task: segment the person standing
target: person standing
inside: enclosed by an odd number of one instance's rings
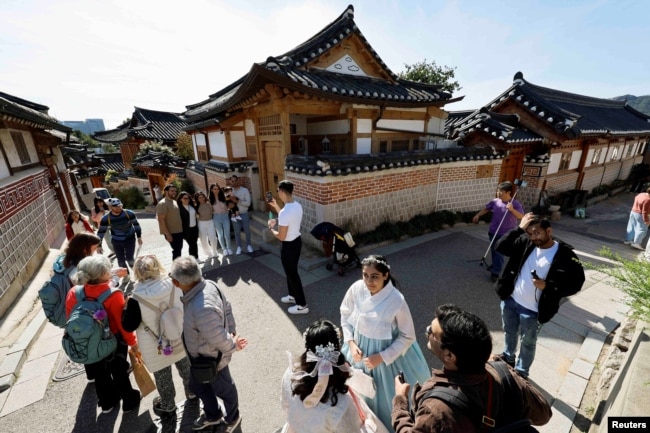
[[[230,229],[231,225],[228,216],[228,211],[225,194],[222,188],[217,184],[212,184],[210,187],[209,200],[212,207],[213,221],[214,225],[222,250],[223,255],[227,256],[232,254]]]
[[[527,212],[522,219],[519,225],[501,238],[496,249],[508,259],[501,277],[497,281],[495,289],[501,301],[501,308],[505,345],[503,353],[497,356],[515,368],[516,372],[527,378],[535,355],[537,337],[542,325],[547,322],[558,312],[561,298],[575,294],[580,290],[585,280],[584,270],[571,246],[561,241],[553,240],[550,220]],[[520,352],[515,364],[518,335],[520,338]]]
[[[191,195],[187,191],[182,191],[178,196],[177,201],[182,223],[183,237],[189,247],[189,254],[198,260],[198,244],[199,230],[196,209]]]
[[[117,198],[109,198],[109,204],[112,210],[102,218],[97,234],[102,240],[106,232],[110,229],[112,246],[118,262],[119,266],[124,268],[133,266],[134,260],[136,237],[139,245],[143,244],[141,227],[135,215],[131,210],[123,209],[122,202]],[[101,254],[103,252],[100,245],[97,251]]]
[[[302,241],[300,231],[303,212],[302,207],[292,196],[294,184],[287,180],[282,180],[279,184],[277,190],[279,197],[285,204],[281,210],[274,198],[267,203],[278,213],[278,218],[269,220],[268,226],[273,235],[282,242],[281,253],[281,261],[286,277],[289,294],[281,299],[282,303],[297,304],[287,309],[290,314],[306,314],[310,312],[305,297],[302,282],[298,270],[298,264],[302,247]],[[278,228],[274,229],[277,222]]]
[[[551,408],[543,395],[530,383],[517,375],[506,365],[501,365],[512,377],[512,384],[504,383],[494,366],[488,362],[492,348],[491,334],[485,322],[478,317],[453,305],[448,304],[437,307],[433,321],[426,329],[427,347],[443,364],[442,370],[434,369],[431,379],[416,385],[413,395],[413,407],[409,411],[410,384],[400,382],[398,377],[394,378],[395,394],[393,401],[392,424],[396,433],[424,432],[439,433],[478,433],[484,431],[492,431],[492,428],[484,429],[479,420],[442,399],[426,396],[433,390],[457,390],[471,402],[481,408],[481,414],[496,412],[491,416],[495,429],[515,421],[529,419],[533,425],[545,425],[552,416]],[[502,404],[492,404],[493,400]]]
[[[251,204],[251,196],[249,190],[245,187],[241,185],[241,181],[236,175],[232,175],[230,181],[233,188],[233,192],[230,199],[236,203],[239,209],[239,215],[242,220],[235,220],[234,223],[235,238],[237,246],[236,254],[241,254],[243,247],[241,240],[241,229],[244,228],[247,252],[252,253],[254,250],[251,244],[250,217],[248,211]]]
[[[412,316],[403,295],[395,286],[395,281],[385,257],[380,255],[371,255],[362,260],[362,278],[350,286],[340,306],[341,322],[344,345],[342,351],[351,364],[373,377],[377,390],[374,398],[365,398],[370,408],[387,427],[391,425],[392,400],[394,392],[393,378],[402,371],[407,382],[412,384],[425,382],[431,375],[423,354],[417,342]]]
[[[496,251],[496,244],[501,237],[506,233],[517,226],[518,221],[523,217],[524,211],[522,204],[518,201],[513,199],[512,194],[513,186],[511,182],[507,181],[499,183],[497,191],[497,197],[486,204],[484,209],[480,210],[471,220],[477,225],[480,217],[492,211],[492,216],[488,230],[488,234],[491,245],[490,249],[492,262],[488,269],[491,273],[491,278],[494,283],[498,277],[502,269],[504,261],[503,256]]]
[[[91,219],[94,225],[96,230],[98,230],[101,224],[101,220],[109,211],[106,204],[103,199],[99,197],[94,197],[94,204],[91,210]],[[109,258],[113,257],[114,259],[114,254],[110,234],[110,230],[106,230],[103,241],[104,240],[108,248],[111,252]]]
[[[217,257],[217,238],[213,220],[212,207],[208,201],[207,197],[203,191],[199,191],[195,193],[194,197],[197,208],[196,207],[198,221],[199,237],[204,254],[210,258]]]
[[[183,336],[187,353],[192,364],[198,357],[206,357],[218,359],[216,379],[210,383],[198,383],[191,374],[190,379],[190,390],[200,398],[203,404],[204,412],[193,424],[193,430],[202,430],[210,426],[220,425],[228,433],[234,431],[242,420],[239,410],[237,389],[228,367],[234,352],[243,350],[249,342],[237,334],[231,306],[215,283],[204,279],[196,259],[190,256],[182,256],[173,261],[170,274],[173,284],[183,292],[182,300],[184,307]],[[216,397],[221,399],[226,412],[224,416]]]
[[[68,214],[66,221],[65,227],[66,235],[68,241],[76,234],[85,232],[94,234],[94,231],[87,219],[76,209],[72,209]]]
[[[642,243],[648,231],[648,227],[650,224],[650,187],[646,191],[636,195],[633,204],[630,214],[627,227],[627,234],[624,243],[636,249],[644,250]]]
[[[161,307],[177,308],[179,323],[182,319],[182,310],[181,293],[172,283],[159,260],[153,254],[136,258],[134,269],[134,276],[135,282],[133,291],[126,303],[126,307],[122,316],[122,325],[125,330],[130,332],[135,331],[144,363],[154,376],[159,397],[154,398],[153,405],[155,412],[166,414],[172,414],[176,412],[175,399],[176,395],[171,366],[174,364],[182,380],[185,390],[185,395],[188,400],[196,398],[189,389],[190,364],[183,347],[182,340],[174,341],[164,340],[169,336],[161,326]]]
[[[138,407],[141,397],[141,392],[132,388],[128,372],[129,364],[126,359],[129,345],[134,352],[138,352],[138,345],[135,333],[126,331],[121,324],[122,311],[125,303],[123,294],[119,291],[114,291],[103,303],[108,319],[110,330],[117,338],[117,347],[113,353],[97,362],[85,365],[89,375],[95,379],[95,388],[97,395],[97,403],[101,408],[104,414],[110,413],[122,401],[122,409],[125,414]],[[109,285],[112,277],[111,262],[107,257],[100,255],[92,255],[84,258],[78,263],[75,278],[77,283],[83,286],[84,296],[96,299],[103,293],[111,289]],[[71,288],[66,298],[66,315],[68,319],[77,302],[76,288]]]
[[[183,243],[183,227],[179,207],[176,201],[177,189],[173,184],[169,184],[164,187],[164,197],[160,200],[156,206],[156,217],[158,222],[160,233],[169,243],[172,249],[172,260],[181,256]]]

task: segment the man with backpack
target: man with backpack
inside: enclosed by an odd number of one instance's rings
[[[102,240],[107,230],[110,227],[112,238],[112,244],[119,266],[126,268],[128,263],[129,267],[133,267],[136,242],[136,236],[139,246],[143,245],[141,227],[133,211],[123,208],[122,202],[117,198],[110,198],[108,201],[111,211],[102,218],[97,234]],[[101,254],[102,250],[100,246],[97,251]]]
[[[548,422],[552,414],[550,406],[541,393],[530,383],[515,373],[511,367],[500,361],[488,362],[492,349],[491,335],[487,326],[480,318],[453,305],[446,304],[437,308],[432,323],[426,330],[427,346],[442,362],[443,370],[432,370],[432,377],[421,385],[417,384],[413,394],[413,405],[410,412],[408,399],[410,384],[400,381],[400,375],[395,378],[395,396],[393,400],[392,425],[397,433],[471,433],[486,432],[497,433],[501,431],[518,432],[532,432],[537,431],[529,424],[542,425]]]

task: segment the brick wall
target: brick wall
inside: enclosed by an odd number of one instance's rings
[[[44,170],[12,183],[3,186],[0,195],[0,270],[0,318],[8,310],[33,275],[47,253],[50,246],[63,230],[64,222],[60,206],[51,188],[48,173]]]

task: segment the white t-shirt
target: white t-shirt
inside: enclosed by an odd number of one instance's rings
[[[521,269],[520,273],[516,280],[512,297],[517,303],[526,308],[533,311],[538,312],[538,303],[542,291],[536,288],[533,284],[533,280],[530,272],[534,269],[540,279],[545,280],[554,257],[558,250],[559,244],[555,240],[553,246],[547,249],[535,248],[528,257]]]
[[[288,230],[284,241],[289,242],[294,240],[300,236],[300,228],[303,212],[302,207],[296,200],[291,203],[286,203],[284,207],[280,211],[278,215],[278,226],[288,226]]]

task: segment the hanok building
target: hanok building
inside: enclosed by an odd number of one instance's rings
[[[644,153],[650,140],[650,117],[638,111],[621,101],[584,96],[539,86],[525,80],[522,73],[518,71],[511,86],[484,107],[473,112],[451,113],[447,123],[448,137],[469,148],[488,147],[505,154],[499,175],[499,181],[518,179],[526,180],[528,188],[520,190],[518,197],[524,204],[526,209],[531,209],[538,204],[542,192],[546,191],[551,195],[569,191],[586,193],[601,185],[609,185],[617,179],[626,180],[633,166],[642,162]]]
[[[323,221],[357,230],[370,230],[386,220],[408,220],[414,215],[465,206],[477,209],[479,205],[466,202],[476,191],[470,187],[476,179],[477,161],[484,165],[498,164],[501,156],[490,149],[450,149],[458,146],[444,138],[445,104],[458,100],[439,86],[402,80],[382,61],[356,25],[353,7],[349,6],[341,15],[310,39],[284,54],[253,65],[246,75],[203,101],[189,106],[183,116],[189,124],[185,129],[192,137],[199,163],[186,171],[196,184],[224,183],[235,171],[251,191],[256,209],[266,210],[263,198],[266,190],[275,193],[278,182],[287,177],[295,184],[294,196],[304,208],[303,231]],[[478,181],[493,191],[496,179],[485,178]]]
[[[61,145],[68,142],[71,129],[59,123],[48,114],[50,108],[0,91],[0,270],[0,318],[5,313],[25,286],[64,229],[64,215],[72,208],[77,207],[77,197],[60,149]],[[60,135],[56,136],[48,131],[59,131]]]
[[[163,186],[171,169],[167,166],[158,164],[154,157],[150,160],[146,158],[138,158],[138,162],[133,162],[140,149],[141,145],[146,142],[157,142],[175,149],[179,137],[188,123],[177,113],[158,111],[135,107],[131,119],[114,129],[96,133],[93,138],[99,142],[112,144],[119,147],[125,169],[129,170],[136,169],[147,174],[149,186],[144,189],[150,192],[155,184]]]

